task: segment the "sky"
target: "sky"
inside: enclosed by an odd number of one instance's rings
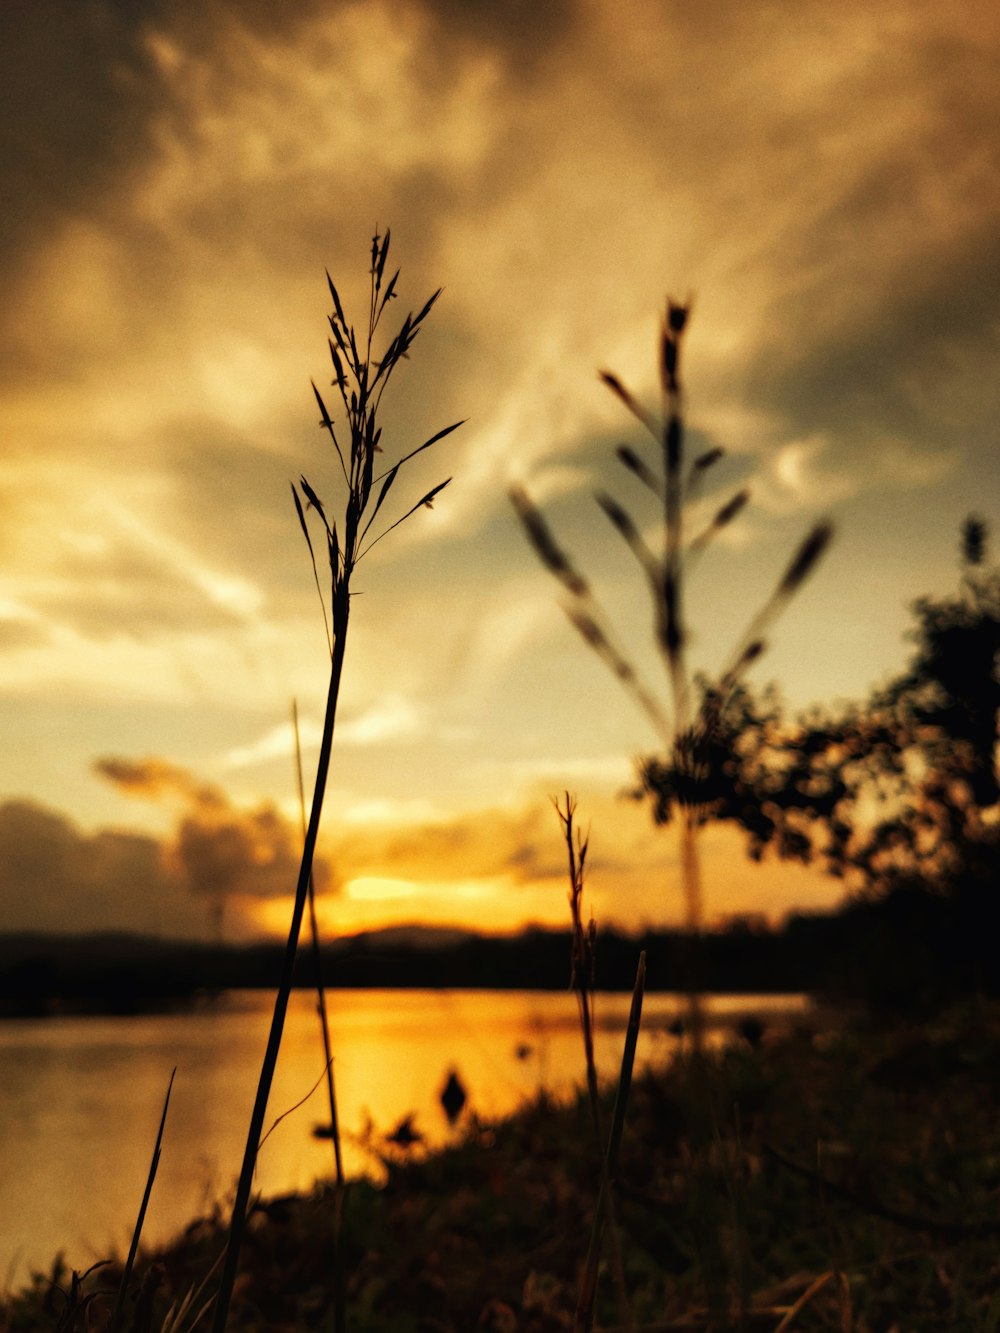
[[[323,497],[337,492],[309,381],[329,385],[327,268],[354,323],[365,319],[370,237],[391,227],[391,263],[401,267],[395,318],[444,288],[384,408],[388,460],[458,419],[466,423],[413,465],[410,502],[448,476],[448,489],[378,546],[359,569],[321,849],[319,915],[328,934],[416,920],[502,930],[566,919],[564,853],[551,796],[574,791],[591,840],[588,898],[598,922],[634,929],[681,919],[675,844],[626,793],[657,741],[640,711],[571,629],[509,503],[510,485],[524,484],[594,586],[622,645],[666,698],[640,576],[593,499],[603,489],[642,513],[642,497],[613,454],[642,435],[596,374],[607,367],[656,410],[658,329],[667,295],[692,302],[684,375],[690,447],[727,450],[706,484],[705,514],[746,485],[752,500],[691,576],[689,607],[693,666],[716,671],[812,524],[829,516],[837,529],[831,552],[778,624],[751,682],[778,681],[791,708],[859,698],[903,667],[912,599],[955,586],[959,523],[975,511],[1000,530],[1000,80],[1000,14],[991,3],[614,3],[610,0],[325,2],[37,0],[0,16],[0,293],[0,920],[7,929],[129,929],[192,937],[211,933],[220,900],[230,938],[285,931],[301,840],[290,708],[299,704],[307,786],[314,767],[329,665],[322,616],[288,484],[304,472]],[[703,839],[707,918],[827,908],[842,888],[813,869],[746,862],[736,836],[712,830]]]

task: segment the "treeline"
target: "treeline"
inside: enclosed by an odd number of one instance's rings
[[[969,935],[951,902],[926,895],[900,892],[876,903],[856,904],[838,913],[793,915],[774,932],[749,921],[704,934],[696,941],[682,931],[657,930],[636,937],[607,930],[599,934],[594,984],[599,990],[631,990],[640,949],[647,954],[647,986],[656,991],[678,991],[690,984],[717,993],[805,993],[898,1008],[930,1007],[962,993],[1000,993],[1000,969],[978,932]],[[216,991],[276,986],[283,946],[270,943],[224,946],[122,935],[63,937],[19,935],[0,937],[0,1014],[31,1015],[79,1012],[133,1013],[185,1005]],[[562,989],[569,985],[569,932],[533,928],[508,938],[413,928],[360,933],[323,949],[322,978],[329,988]],[[297,964],[296,985],[314,985],[312,958],[304,951]]]

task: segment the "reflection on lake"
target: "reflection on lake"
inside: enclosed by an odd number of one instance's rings
[[[128,1246],[171,1070],[177,1068],[161,1162],[143,1236],[150,1242],[167,1240],[231,1189],[238,1173],[273,1001],[270,992],[235,992],[198,1012],[157,1016],[0,1021],[0,1280],[17,1286],[34,1268],[47,1271],[57,1250],[77,1269]],[[470,1098],[466,1112],[485,1118],[504,1114],[542,1087],[556,1094],[569,1092],[582,1076],[582,1046],[572,994],[505,991],[334,991],[328,995],[338,1100],[348,1173],[374,1170],[375,1162],[362,1143],[366,1122],[384,1135],[409,1113],[429,1143],[443,1143],[451,1133],[438,1099],[451,1068],[457,1069]],[[284,1119],[261,1150],[257,1184],[265,1195],[303,1188],[332,1172],[332,1145],[312,1135],[314,1125],[328,1120],[323,1082],[309,1102]],[[305,1097],[324,1071],[314,996],[297,991],[290,1005],[267,1124]],[[663,1059],[676,1041],[667,1030],[682,1008],[676,995],[648,995],[645,1004],[637,1067]],[[617,1072],[629,996],[598,996],[598,1070],[609,1080]],[[709,999],[709,1013],[718,1016],[805,1014],[810,1003],[803,997],[726,997]]]

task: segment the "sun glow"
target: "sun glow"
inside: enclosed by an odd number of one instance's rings
[[[378,876],[363,876],[350,880],[346,889],[347,897],[356,901],[384,901],[412,897],[416,891],[415,884],[404,880]]]

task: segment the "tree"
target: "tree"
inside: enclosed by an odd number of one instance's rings
[[[702,819],[729,820],[746,833],[750,855],[758,860],[769,850],[784,858],[818,863],[869,901],[903,889],[933,894],[996,911],[1000,845],[1000,790],[997,767],[997,720],[1000,703],[1000,568],[985,564],[986,530],[981,520],[969,518],[962,530],[962,575],[957,593],[941,598],[924,597],[914,604],[914,653],[906,671],[863,703],[835,711],[816,708],[792,722],[772,687],[758,694],[742,683],[724,699],[703,683],[705,725],[691,741],[693,753],[686,766],[653,757],[641,766],[642,785],[660,822],[670,821],[678,804],[695,803]]]

